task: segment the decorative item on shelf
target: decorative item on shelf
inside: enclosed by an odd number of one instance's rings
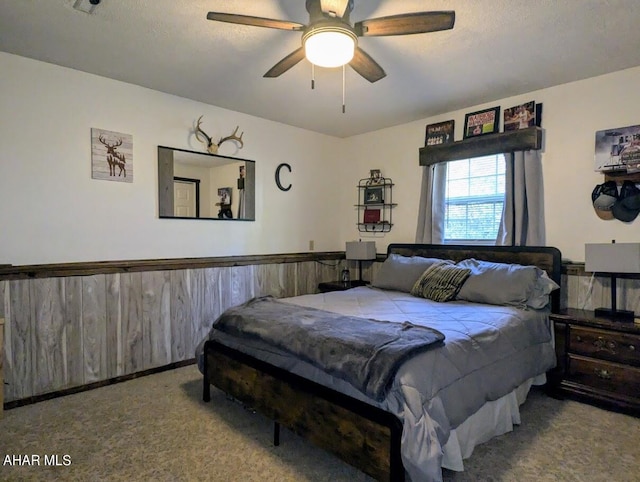
[[[203,116],[200,116],[197,121],[194,133],[197,140],[206,145],[207,151],[211,154],[217,154],[219,148],[224,142],[232,140],[238,142],[238,149],[243,148],[243,142],[242,137],[244,133],[243,131],[239,136],[236,135],[239,128],[239,126],[237,126],[233,133],[229,136],[223,137],[216,143],[213,142],[212,138],[201,129],[201,122]],[[203,140],[201,136],[204,138]]]
[[[464,131],[463,138],[475,137],[481,135],[491,134],[499,132],[500,106],[490,108],[466,114],[465,119]]]
[[[362,282],[362,261],[375,260],[376,258],[376,247],[374,241],[355,241],[346,243],[346,252],[345,256],[347,260],[358,260],[359,276],[359,282]]]
[[[364,204],[380,204],[384,203],[384,189],[381,187],[366,187],[364,195]]]
[[[368,185],[376,185],[381,184],[385,181],[381,174],[381,170],[379,169],[371,169],[370,172],[370,176],[368,181],[367,182]]]
[[[381,214],[380,209],[370,209],[366,208],[368,209],[364,209],[363,218],[363,222],[366,224],[379,223],[381,220]]]
[[[527,103],[504,109],[504,132],[528,128],[535,126],[541,127],[542,104],[540,103],[536,104],[534,100]]]
[[[633,322],[634,316],[633,311],[623,310],[617,310],[617,274],[624,273],[640,273],[640,243],[616,243],[614,239],[611,243],[597,243],[585,245],[585,270],[594,273],[609,273],[611,278],[611,308],[599,308],[595,309],[595,315],[619,321]]]
[[[133,160],[132,137],[131,135],[94,128],[91,129],[92,151],[92,179],[107,180],[133,183]]]
[[[614,171],[624,171],[628,173],[640,172],[640,125],[597,131],[595,134],[595,171],[603,172]]]
[[[454,130],[455,120],[450,120],[442,122],[426,125],[425,142],[425,146],[431,146],[449,143],[454,141]]]

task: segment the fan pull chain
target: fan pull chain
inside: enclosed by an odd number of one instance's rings
[[[346,68],[344,64],[342,67],[343,72],[342,73],[342,113],[344,114],[346,111],[345,93],[346,87]]]
[[[311,88],[313,91],[315,88],[315,66],[313,63],[311,64],[312,70]]]

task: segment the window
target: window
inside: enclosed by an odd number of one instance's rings
[[[505,160],[503,154],[447,162],[447,168],[445,199],[444,242],[460,244],[495,244],[501,219],[504,201],[505,189]]]

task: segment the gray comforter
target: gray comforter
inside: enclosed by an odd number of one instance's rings
[[[436,329],[446,336],[444,344],[417,354],[400,365],[384,401],[379,402],[368,397],[348,383],[309,363],[261,341],[244,339],[218,331],[213,336],[220,342],[356,398],[376,405],[397,415],[403,424],[402,459],[410,479],[417,481],[442,479],[441,467],[444,447],[452,431],[487,402],[497,400],[512,391],[526,380],[544,373],[556,364],[548,313],[541,310],[524,311],[514,307],[496,306],[462,302],[437,303],[404,293],[363,287],[344,291],[294,297],[279,300],[296,306],[315,308],[345,315],[383,320],[399,323],[407,321]]]
[[[391,382],[400,364],[412,356],[444,340],[444,334],[431,328],[413,324],[407,321],[399,323],[349,316],[309,307],[297,307],[268,296],[250,300],[242,305],[226,310],[214,323],[212,329],[234,336],[260,340],[310,363],[328,373],[349,383],[366,395],[378,401],[384,400]]]

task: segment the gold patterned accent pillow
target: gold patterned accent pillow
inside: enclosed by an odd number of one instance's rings
[[[461,268],[446,262],[441,262],[433,265],[427,268],[414,285],[410,293],[412,295],[440,302],[450,301],[455,298],[458,292],[471,273],[471,269]]]

